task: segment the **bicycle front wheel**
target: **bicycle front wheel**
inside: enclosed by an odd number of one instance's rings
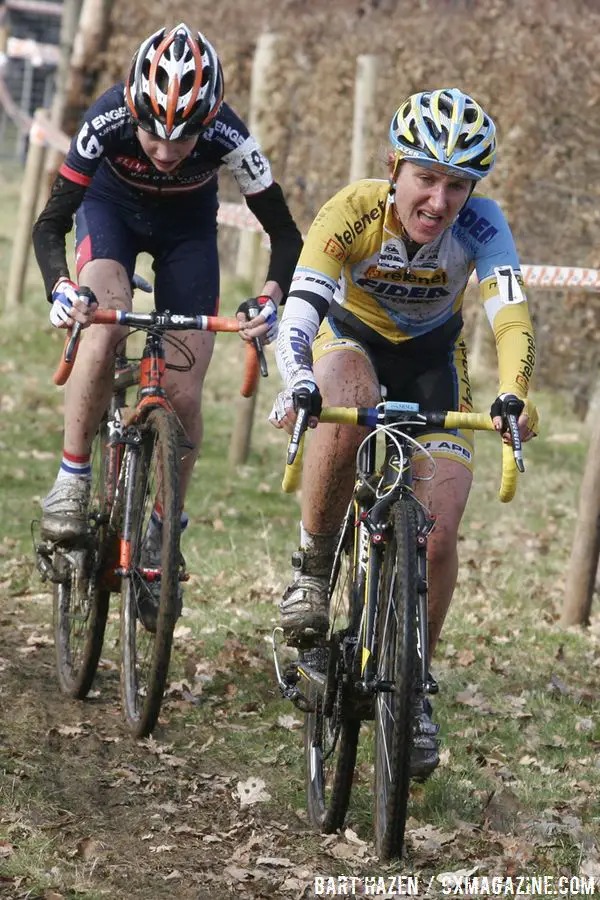
[[[92,685],[102,650],[109,604],[110,590],[105,581],[106,551],[107,539],[105,525],[106,515],[107,439],[106,423],[103,422],[94,440],[91,453],[92,465],[92,487],[89,511],[89,524],[85,544],[80,548],[65,548],[65,552],[55,554],[62,573],[61,581],[54,586],[53,605],[56,668],[60,687],[65,694],[76,699],[85,699]]]
[[[386,545],[380,583],[377,628],[377,680],[381,687],[376,696],[375,721],[375,829],[377,850],[381,859],[388,859],[402,854],[410,784],[410,760],[412,745],[412,701],[415,685],[417,648],[418,554],[418,512],[413,502],[399,501],[391,508],[393,530]]]
[[[306,713],[304,725],[304,741],[308,814],[313,828],[324,833],[333,833],[343,826],[350,800],[361,720],[352,716],[348,701],[348,683],[344,677],[345,669],[343,632],[350,621],[353,586],[351,558],[347,547],[339,547],[334,568],[337,575],[332,591],[331,606],[333,632],[326,650],[315,651],[325,655],[323,670],[328,669],[328,691],[324,693],[311,682],[306,694],[313,711]]]
[[[130,516],[131,532],[130,562],[126,573],[122,578],[121,603],[121,692],[124,715],[134,735],[140,737],[150,735],[157,722],[168,674],[174,626],[176,621],[179,578],[180,504],[179,489],[179,439],[177,422],[172,414],[160,407],[151,411],[140,427],[141,445],[129,453],[137,453],[131,504],[126,502],[123,516]],[[160,590],[155,634],[145,629],[140,618],[140,604],[154,601],[151,584],[143,574],[142,547],[152,510],[157,502],[162,510],[163,534],[160,568]]]

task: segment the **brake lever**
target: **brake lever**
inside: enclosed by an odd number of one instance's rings
[[[254,337],[252,342],[257,354],[259,362],[261,377],[268,377],[268,368],[266,358],[264,352],[262,339],[259,337]],[[248,316],[250,320],[256,318],[260,313],[260,308],[257,302],[253,298],[248,301]]]
[[[523,473],[525,469],[521,438],[518,423],[518,417],[511,413],[506,416],[509,431],[511,436],[511,440],[515,461],[519,472]]]
[[[288,446],[287,465],[292,465],[296,457],[302,437],[308,426],[309,410],[304,407],[300,407],[297,412],[297,416],[293,431]]]

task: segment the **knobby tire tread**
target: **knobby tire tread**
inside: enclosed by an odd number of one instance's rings
[[[135,689],[137,678],[135,670],[136,651],[129,655],[130,666],[125,663],[125,641],[135,641],[136,627],[135,593],[128,578],[122,578],[121,625],[122,659],[121,664],[121,690],[124,715],[135,737],[148,736],[156,726],[167,681],[176,616],[176,593],[178,588],[180,525],[179,462],[180,450],[178,425],[174,415],[158,406],[149,413],[142,427],[142,451],[137,473],[134,500],[134,511],[132,561],[133,569],[139,564],[141,548],[144,508],[152,509],[155,497],[148,497],[149,487],[147,474],[152,464],[152,458],[156,453],[162,487],[163,531],[162,567],[160,602],[152,656],[145,685],[146,694],[140,707]]]
[[[109,606],[110,590],[102,586],[102,564],[95,574],[96,584],[90,602],[89,614],[85,627],[84,648],[79,661],[75,664],[71,650],[71,644],[74,639],[72,629],[74,625],[69,622],[68,613],[71,603],[71,586],[66,584],[55,584],[53,594],[53,619],[55,642],[55,656],[58,680],[62,692],[75,699],[85,699],[94,681],[102,650]],[[104,511],[107,435],[106,424],[104,420],[94,440],[91,455],[92,460],[98,454],[99,464],[98,489],[90,504],[90,513]],[[104,530],[100,529],[97,551],[99,560],[103,559]]]
[[[375,830],[378,855],[384,860],[402,856],[410,785],[410,762],[413,732],[412,721],[412,701],[416,679],[418,576],[417,550],[418,512],[414,501],[400,500],[394,504],[391,513],[394,531],[387,544],[383,563],[378,620],[378,672],[387,677],[393,676],[395,693],[378,695],[375,735]],[[389,756],[389,771],[384,758],[383,731],[385,727]],[[382,716],[379,704],[389,703],[393,715]],[[395,659],[385,655],[384,641],[395,648]],[[380,667],[386,659],[394,667],[392,672],[388,666],[384,673]],[[384,638],[385,621],[394,623]],[[397,616],[392,615],[388,605],[394,603]]]
[[[307,697],[316,710],[306,714],[304,725],[304,743],[308,815],[313,827],[323,833],[332,833],[343,827],[350,800],[360,729],[360,719],[351,717],[344,701],[342,701],[340,730],[337,743],[335,767],[328,797],[326,797],[323,765],[317,761],[317,778],[311,778],[311,757],[315,735],[318,728],[325,729],[328,722],[321,715],[322,698],[315,686],[310,684]],[[355,597],[351,577],[352,567],[347,549],[342,549],[343,558],[338,571],[337,582],[332,591],[332,597],[345,576],[350,599]],[[355,616],[351,610],[350,621],[354,621]]]

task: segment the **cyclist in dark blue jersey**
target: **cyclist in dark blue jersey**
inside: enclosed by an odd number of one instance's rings
[[[218,170],[225,165],[234,176],[247,204],[271,239],[271,257],[261,297],[262,315],[245,325],[244,338],[260,335],[271,341],[277,331],[277,308],[287,292],[302,242],[279,185],[273,179],[269,162],[242,120],[223,100],[223,73],[215,50],[203,35],[182,23],[171,30],[162,29],[144,40],[135,54],[126,82],[113,85],[88,110],[55,181],[49,201],[33,227],[33,244],[51,306],[50,320],[56,327],[68,327],[76,320],[87,326],[91,312],[77,290],[82,284],[91,288],[102,307],[131,309],[131,283],[137,254],[145,251],[153,257],[156,308],[182,314],[216,314],[219,298],[219,264],[217,250]],[[115,327],[96,326],[85,336],[66,392],[64,452],[57,480],[43,503],[42,538],[71,540],[85,529],[91,477],[90,458],[91,442],[110,397],[114,348],[122,336]],[[194,448],[182,462],[182,491],[184,497],[202,437],[201,388],[212,355],[214,335],[186,331],[183,338],[196,360],[191,372],[168,371],[167,384],[170,399]],[[75,218],[77,283],[71,279],[66,257],[65,240]],[[161,530],[160,515],[156,510],[154,542],[160,549]]]

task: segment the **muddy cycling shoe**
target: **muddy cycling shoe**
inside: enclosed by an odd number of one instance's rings
[[[85,536],[88,526],[88,509],[90,497],[91,483],[89,479],[76,476],[67,476],[58,479],[42,502],[42,514],[40,526],[40,535],[43,540],[49,540],[62,543],[74,542]]]
[[[159,608],[160,602],[161,580],[159,578],[151,580],[142,579],[138,593],[137,602],[137,609],[140,620],[145,629],[152,634],[156,633]],[[162,525],[153,519],[148,527],[143,541],[140,562],[140,569],[161,570],[162,532]],[[183,607],[183,589],[180,581],[178,582],[175,608],[176,620],[181,616]],[[179,566],[181,572],[185,572],[185,562],[183,557],[180,553]]]
[[[413,743],[410,762],[410,774],[413,779],[422,782],[429,778],[439,763],[439,743],[437,736],[440,727],[432,722],[432,708],[428,699],[419,693],[414,699],[412,704],[413,718]]]
[[[292,554],[292,565],[295,571],[294,580],[286,589],[280,604],[280,621],[287,643],[292,646],[312,646],[326,635],[329,625],[328,586],[332,563],[331,556],[321,554],[317,555],[301,550]]]

